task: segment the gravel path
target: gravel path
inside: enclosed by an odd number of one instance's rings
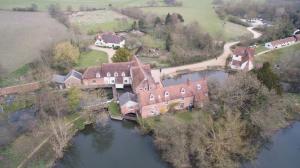
[[[239,43],[241,41],[237,41],[233,42],[227,42],[224,46],[224,50],[222,54],[215,59],[212,59],[205,61],[193,64],[191,64],[180,66],[167,68],[161,69],[161,73],[159,69],[155,69],[151,71],[152,74],[156,82],[157,81],[158,82],[162,76],[167,75],[176,75],[178,72],[187,70],[190,71],[197,71],[204,70],[210,67],[225,67],[227,57],[232,53],[230,48],[235,45]],[[262,34],[254,30],[253,31],[254,27],[248,27],[247,30],[251,32],[253,35],[253,39],[255,39],[259,38]]]
[[[116,51],[117,50],[115,50],[111,48],[106,48],[98,47],[94,45],[90,45],[89,48],[93,50],[102,51],[107,53],[108,55],[108,62],[111,63],[112,63],[112,58]]]

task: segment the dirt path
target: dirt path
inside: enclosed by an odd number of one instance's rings
[[[210,67],[225,67],[227,57],[232,53],[230,48],[235,45],[239,43],[241,41],[237,41],[233,42],[227,42],[224,46],[224,50],[222,54],[215,59],[212,59],[205,61],[193,64],[186,65],[174,67],[166,68],[160,70],[156,69],[152,70],[151,72],[155,80],[156,81],[160,81],[160,78],[165,75],[175,75],[180,71],[187,71],[185,70],[192,71],[198,71],[207,69]],[[247,30],[251,32],[253,35],[253,39],[255,39],[259,38],[262,34],[254,30],[253,31],[254,27],[248,27]]]
[[[111,48],[106,48],[98,47],[94,45],[90,45],[89,48],[93,50],[102,51],[107,53],[108,55],[108,62],[111,63],[112,63],[112,58],[116,51],[117,50],[115,50]]]
[[[21,168],[25,166],[25,165],[31,158],[34,154],[38,152],[43,145],[47,143],[52,135],[49,135],[48,137],[43,140],[40,144],[36,146],[30,154],[17,166],[17,168]],[[67,126],[70,126],[81,117],[80,116],[76,118],[71,121],[70,120],[67,124]]]

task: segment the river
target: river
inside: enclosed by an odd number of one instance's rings
[[[272,137],[272,142],[265,147],[258,155],[256,160],[251,164],[248,164],[242,167],[247,168],[299,168],[300,166],[300,122],[297,122],[287,128],[282,129],[278,132]]]
[[[83,130],[78,133],[73,139],[69,148],[65,153],[63,158],[57,162],[55,168],[94,168],[98,167],[105,168],[153,168],[168,168],[167,164],[162,161],[158,153],[155,149],[152,138],[151,136],[144,136],[140,135],[135,127],[136,124],[129,122],[110,121],[107,126],[99,128],[94,128],[93,126],[89,125]]]
[[[106,127],[98,128],[94,128],[90,125],[80,132],[73,138],[71,147],[66,152],[63,158],[57,162],[55,168],[94,168],[98,167],[109,168],[136,168],[140,167],[147,168],[168,168],[169,166],[161,160],[159,155],[154,146],[152,137],[148,136],[143,136],[139,134],[133,123],[124,121],[125,122],[110,121]],[[268,144],[258,155],[256,160],[241,167],[244,168],[300,168],[300,122],[296,122],[290,127],[281,130],[272,137],[272,143]]]

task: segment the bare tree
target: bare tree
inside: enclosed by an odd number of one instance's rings
[[[50,127],[53,135],[50,139],[50,142],[52,146],[52,148],[55,153],[57,158],[61,158],[63,155],[64,150],[68,144],[70,140],[73,136],[74,135],[74,131],[72,131],[71,127],[66,124],[63,120],[58,118],[56,119],[50,118]]]

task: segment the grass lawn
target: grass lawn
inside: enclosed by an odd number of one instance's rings
[[[271,62],[269,63],[273,64],[279,61],[280,57],[287,55],[290,53],[292,53],[298,50],[300,50],[300,43],[298,44],[297,44],[287,47],[275,50],[271,52],[266,53],[255,58],[257,62],[261,63],[266,62]]]
[[[1,80],[0,78],[0,87],[5,87],[7,86],[19,84],[20,83],[25,81],[21,81],[18,79],[22,76],[26,75],[30,70],[30,68],[28,64],[25,64],[25,65],[11,73],[10,73],[2,78]]]
[[[265,45],[258,45],[255,50],[255,54],[257,54],[264,51],[268,50],[269,49],[263,46]]]
[[[133,22],[133,20],[123,15],[118,13],[111,10],[101,10],[99,11],[81,12],[77,15],[73,15],[69,16],[71,23],[76,26],[81,30],[81,32],[92,35],[100,32],[109,31],[119,31],[131,29],[130,28]]]
[[[154,48],[165,49],[165,41],[155,38],[153,36],[146,34],[146,35],[141,37],[141,42],[142,42],[144,46],[146,46],[150,48]]]
[[[75,67],[79,69],[88,68],[86,67],[100,65],[103,63],[107,63],[108,61],[108,56],[105,52],[97,51],[91,51],[83,53],[80,55],[79,64]]]
[[[186,20],[184,21],[188,23],[190,22],[197,21],[199,24],[203,29],[203,30],[208,32],[215,37],[217,37],[228,40],[235,39],[239,37],[240,36],[250,34],[246,29],[245,27],[231,23],[226,22],[224,25],[224,21],[220,20],[215,12],[213,8],[212,1],[213,0],[182,0],[184,6],[180,7],[161,7],[147,8],[143,8],[144,11],[162,15],[166,15],[168,13],[176,12],[182,14],[184,19]]]
[[[61,5],[64,10],[68,7],[66,6],[72,6],[74,10],[75,9],[78,9],[81,5],[91,7],[102,8],[106,8],[110,3],[114,7],[138,6],[144,5],[148,1],[144,0],[87,0],[38,0],[0,0],[0,8],[5,9],[10,9],[14,7],[27,7],[29,6],[33,3],[37,5],[39,10],[47,10],[48,6],[51,4],[55,4],[57,3]]]
[[[111,102],[109,105],[108,109],[111,116],[116,117],[120,117],[121,115],[121,113],[119,105],[115,102]]]

